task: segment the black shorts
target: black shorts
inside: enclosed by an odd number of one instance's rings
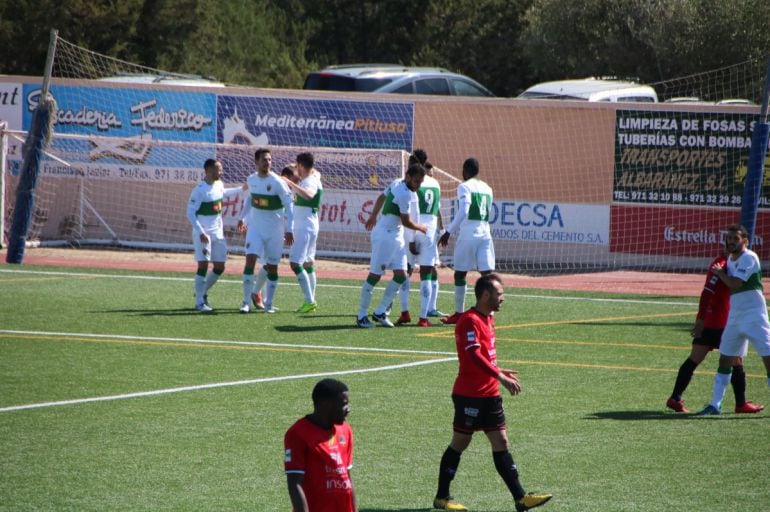
[[[694,338],[692,343],[696,345],[700,345],[704,346],[709,347],[710,350],[714,350],[719,349],[722,334],[724,329],[708,328],[704,328],[702,332],[700,337]]]
[[[459,433],[470,434],[481,429],[486,432],[504,430],[506,427],[503,406],[502,396],[490,397],[469,397],[453,394],[452,397],[455,411],[453,423],[453,430]]]

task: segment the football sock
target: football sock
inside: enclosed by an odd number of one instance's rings
[[[421,278],[420,285],[420,318],[427,318],[427,315],[430,310],[432,291],[431,282],[428,275],[425,280]]]
[[[278,273],[266,273],[267,281],[265,301],[266,306],[273,306],[273,301],[278,284]]]
[[[736,406],[740,406],[746,404],[746,375],[744,367],[741,365],[735,365],[732,370],[731,382],[735,396],[735,402]]]
[[[384,314],[385,311],[388,305],[392,303],[394,299],[396,294],[402,285],[403,281],[399,282],[396,281],[396,276],[388,284],[385,289],[383,297],[381,301],[375,310],[374,313],[378,315]]]
[[[454,293],[455,311],[458,313],[463,313],[465,310],[465,298],[467,287],[465,280],[464,279],[460,281],[456,280]]]
[[[308,275],[303,267],[299,267],[295,272],[302,292],[304,297],[305,302],[310,303],[314,302],[310,281]]]
[[[512,494],[516,501],[524,497],[526,493],[520,483],[517,468],[510,452],[506,449],[505,451],[493,452],[493,458],[496,469],[499,474]]]
[[[315,297],[317,281],[317,276],[314,270],[314,266],[309,266],[304,268],[308,276],[309,282],[310,284],[311,294],[313,298]]]
[[[208,274],[205,279],[204,290],[204,295],[208,293],[209,289],[217,282],[224,270],[212,269],[212,272]]]
[[[407,273],[405,281],[401,285],[399,289],[399,295],[401,306],[401,311],[408,311],[409,307],[410,280],[410,275]]]
[[[724,368],[720,367],[715,375],[711,405],[717,408],[721,408],[721,404],[731,377],[732,368]]]
[[[368,280],[363,283],[361,290],[360,299],[360,305],[359,312],[357,318],[362,318],[368,315],[368,311],[373,295],[375,285],[370,283]]]
[[[253,290],[260,291],[263,289],[267,280],[267,272],[263,265],[260,269],[254,279]],[[250,296],[249,298],[246,300],[250,300]],[[264,296],[266,297],[266,293]]]
[[[440,465],[438,487],[436,495],[436,498],[442,499],[450,496],[450,485],[457,471],[460,461],[461,453],[448,446],[441,459]]]
[[[431,275],[431,279],[430,283],[431,287],[431,295],[430,299],[429,310],[437,310],[437,301],[439,286],[438,280],[436,275]]]
[[[248,304],[251,300],[251,296],[254,285],[253,269],[246,270],[245,268],[242,278],[243,288],[243,302]]]
[[[205,283],[206,277],[205,270],[201,271],[196,272],[194,284],[195,288],[196,301],[196,305],[203,302],[203,296],[205,293]]]
[[[698,365],[688,357],[680,367],[675,383],[671,398],[677,401],[681,400],[681,396],[689,385],[694,372]]]

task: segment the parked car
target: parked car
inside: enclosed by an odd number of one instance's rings
[[[118,73],[111,76],[100,78],[99,81],[118,83],[153,84],[199,87],[225,87],[224,83],[220,82],[213,78],[196,75],[166,74],[136,73]]]
[[[652,87],[634,82],[610,79],[585,78],[587,79],[564,80],[540,83],[529,88],[522,93],[518,98],[534,99],[581,100],[595,102],[658,102],[658,96]]]
[[[389,64],[333,65],[307,75],[303,89],[409,94],[450,95],[458,96],[489,97],[494,96],[489,90],[469,77],[451,72],[443,68],[425,67],[407,67]]]

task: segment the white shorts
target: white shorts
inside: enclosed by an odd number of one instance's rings
[[[481,272],[492,271],[495,269],[495,259],[494,246],[491,239],[463,239],[457,241],[455,245],[453,260],[455,271],[465,272],[473,270],[477,270]]]
[[[318,234],[318,230],[302,229],[294,232],[294,241],[289,252],[289,261],[294,263],[303,264],[307,262],[313,262],[315,259],[316,249],[316,245]]]
[[[370,273],[377,275],[383,275],[387,269],[407,271],[407,261],[406,248],[403,237],[399,235],[396,231],[384,231],[382,232],[374,230],[371,236],[372,251],[370,259]]]
[[[437,237],[434,230],[431,235],[426,235],[418,231],[415,236],[415,242],[417,246],[418,254],[416,257],[416,263],[420,266],[435,266],[439,261],[437,241]]]
[[[263,230],[248,228],[246,233],[245,252],[246,255],[253,254],[263,259],[264,263],[273,265],[277,265],[281,259],[283,249],[284,237],[282,230],[282,226],[278,226],[281,228],[265,234]]]
[[[193,240],[195,261],[200,262],[204,261],[209,262],[224,262],[227,260],[228,250],[226,239],[222,238],[215,238],[210,234],[206,234],[209,238],[209,242],[205,244],[201,242],[199,235],[194,234],[192,238]]]
[[[721,355],[737,357],[745,357],[748,350],[748,342],[752,345],[758,354],[762,357],[770,356],[770,325],[767,320],[760,317],[746,322],[734,321],[729,321],[722,334],[719,351]]]

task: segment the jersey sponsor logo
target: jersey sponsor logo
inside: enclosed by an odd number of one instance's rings
[[[290,463],[292,460],[292,450],[289,448],[288,447],[285,451],[285,463]]]
[[[352,490],[352,485],[349,480],[333,479],[326,479],[325,485],[327,490]]]

